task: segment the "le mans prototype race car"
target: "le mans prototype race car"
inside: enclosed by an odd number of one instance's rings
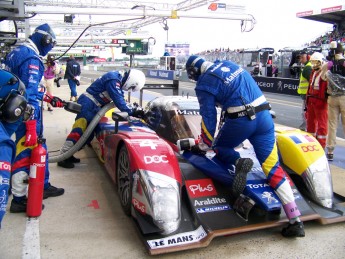
[[[288,221],[278,197],[268,184],[250,143],[246,141],[237,148],[242,157],[250,157],[255,161],[252,171],[248,174],[246,187],[242,195],[235,200],[231,196],[230,188],[234,175],[234,167],[228,167],[217,160],[212,151],[205,154],[196,154],[184,147],[192,145],[200,132],[201,117],[199,113],[199,105],[196,97],[164,96],[151,101],[145,106],[145,119],[132,118],[123,113],[112,112],[112,119],[104,117],[100,120],[95,130],[96,134],[92,145],[113,181],[116,185],[122,208],[126,214],[133,217],[140,231],[140,235],[150,254],[159,254],[207,246],[214,237],[279,226],[284,224]],[[303,221],[316,220],[323,224],[345,221],[345,198],[333,192],[331,176],[328,163],[322,148],[314,137],[305,132],[291,128],[276,128],[276,135],[280,158],[294,192],[295,198],[301,212]],[[207,177],[211,172],[218,174],[217,178]]]

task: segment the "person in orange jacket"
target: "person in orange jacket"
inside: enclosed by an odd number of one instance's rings
[[[311,133],[316,138],[323,148],[326,148],[326,143],[328,131],[328,116],[327,93],[327,81],[322,76],[321,67],[326,60],[322,53],[316,52],[311,56],[310,61],[312,65],[312,72],[310,78],[309,85],[307,93],[307,109],[306,113],[307,121],[307,132]]]

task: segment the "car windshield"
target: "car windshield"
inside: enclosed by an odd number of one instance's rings
[[[176,143],[178,140],[188,138],[198,139],[201,132],[201,118],[198,101],[196,97],[168,96],[160,97],[153,100],[146,106],[149,115],[147,121],[151,128],[155,130],[158,135],[172,143]],[[218,109],[218,116],[220,113],[220,109]]]

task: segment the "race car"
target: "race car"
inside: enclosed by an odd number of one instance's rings
[[[91,144],[116,186],[121,205],[125,213],[133,218],[138,227],[141,238],[150,254],[159,254],[208,246],[214,237],[227,235],[280,226],[288,221],[278,197],[268,183],[250,143],[246,141],[237,148],[242,157],[249,157],[256,161],[247,178],[247,185],[242,195],[236,199],[231,196],[230,188],[234,175],[234,166],[228,167],[217,159],[213,152],[202,154],[192,152],[190,148],[199,136],[201,119],[197,97],[177,96],[162,96],[154,99],[146,105],[144,118],[138,119],[121,112],[112,112],[112,118],[104,117],[100,120],[95,130],[95,137]],[[345,221],[345,198],[333,192],[330,170],[323,150],[316,139],[308,133],[293,128],[277,127],[276,132],[277,143],[282,166],[288,173],[287,177],[292,187],[297,204],[302,214],[302,221],[317,220],[322,224]],[[210,172],[218,177],[209,178]]]

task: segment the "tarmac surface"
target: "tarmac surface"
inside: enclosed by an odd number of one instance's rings
[[[28,219],[25,213],[14,214],[7,211],[0,232],[0,259],[39,258],[53,259],[70,258],[150,258],[138,234],[133,220],[124,214],[119,203],[116,189],[95,153],[90,147],[85,147],[74,155],[82,160],[74,169],[66,169],[59,167],[55,163],[50,165],[51,183],[55,186],[65,188],[65,194],[59,197],[49,198],[43,201],[45,208],[39,218]],[[336,259],[345,258],[345,223],[337,223],[329,225],[321,225],[317,222],[305,222],[306,237],[297,239],[285,239],[280,234],[280,228],[273,228],[224,237],[216,238],[205,248],[196,249],[154,256],[156,258],[293,258],[332,258]],[[51,156],[61,147],[74,122],[75,114],[68,112],[61,108],[57,108],[52,112],[44,111],[44,136],[47,140],[48,148]],[[345,196],[345,170],[342,162],[330,163],[334,187],[334,191]],[[65,100],[69,100],[69,89],[65,81],[60,88],[55,88],[55,95]],[[79,95],[89,86],[82,81],[82,85],[77,88]],[[339,139],[338,145],[345,148],[345,142]],[[344,163],[345,153],[337,154]],[[131,102],[135,101],[135,97],[131,97]],[[10,195],[9,205],[12,199]]]

